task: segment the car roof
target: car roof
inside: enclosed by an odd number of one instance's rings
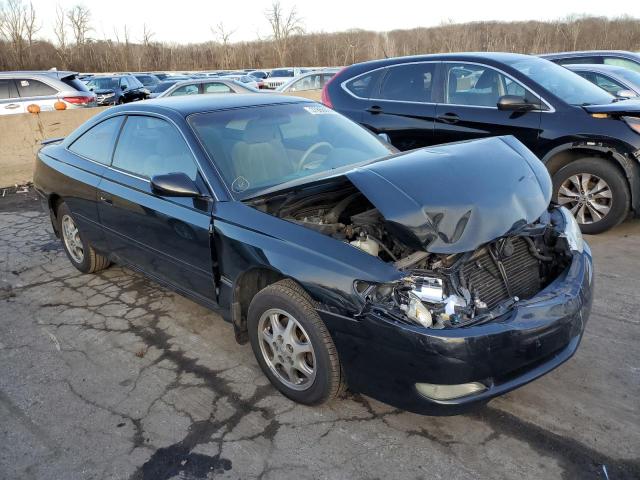
[[[11,77],[21,75],[41,75],[58,79],[62,79],[71,76],[78,75],[78,72],[70,71],[46,70],[23,70],[21,71],[4,71],[0,72],[0,76],[7,77]]]
[[[366,66],[370,68],[377,66],[382,67],[401,63],[405,63],[427,61],[465,61],[469,62],[480,61],[478,62],[487,61],[500,62],[511,61],[519,59],[527,59],[533,57],[530,55],[505,52],[462,52],[458,53],[445,53],[418,55],[397,57],[391,57],[384,59],[373,60],[353,65],[356,66]]]
[[[562,66],[571,70],[586,70],[591,71],[613,73],[628,70],[627,68],[616,65],[600,64],[579,64],[566,64],[562,65]]]
[[[629,51],[619,50],[586,50],[582,51],[576,51],[558,52],[538,55],[541,57],[546,58],[559,58],[572,57],[591,56],[595,55],[610,56],[633,57],[638,57],[639,55],[635,53]]]
[[[312,100],[283,95],[230,94],[228,95],[188,95],[146,100],[142,102],[135,102],[116,107],[120,112],[133,111],[146,111],[159,113],[163,110],[177,112],[183,116],[187,116],[194,113],[236,108],[282,104],[287,103],[313,103]]]

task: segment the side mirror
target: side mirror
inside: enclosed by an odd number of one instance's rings
[[[638,96],[634,91],[627,89],[623,89],[616,92],[616,96],[619,98],[624,99],[634,98]]]
[[[151,177],[151,186],[152,192],[160,196],[177,197],[198,197],[202,195],[194,181],[189,178],[185,173],[170,173],[168,174],[158,175]]]
[[[388,144],[391,144],[391,141],[389,135],[385,133],[380,133],[376,135],[383,141]]]
[[[121,85],[121,89],[124,91],[125,90],[127,90],[127,86],[125,85]]]
[[[521,111],[519,112],[528,111],[538,108],[540,107],[536,104],[528,102],[525,98],[515,95],[504,95],[499,98],[497,105],[498,110],[509,111]]]

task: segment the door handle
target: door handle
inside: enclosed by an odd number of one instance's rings
[[[461,120],[460,119],[460,118],[457,114],[453,113],[447,113],[437,117],[438,120],[444,123],[450,124],[454,124]]]
[[[382,113],[382,107],[375,105],[366,109],[366,111],[373,114],[377,114]]]
[[[9,104],[4,107],[6,109],[15,109],[20,107],[20,105],[18,104]]]
[[[99,195],[99,200],[104,203],[109,205],[113,205],[113,201],[111,196],[103,192],[100,192]]]

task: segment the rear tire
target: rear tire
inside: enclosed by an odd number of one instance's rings
[[[561,169],[553,175],[553,200],[572,211],[584,234],[595,234],[603,232],[619,224],[628,216],[630,208],[630,195],[628,183],[624,175],[617,167],[607,160],[599,157],[585,157],[570,163]]]
[[[344,377],[336,349],[330,334],[313,306],[312,298],[296,283],[288,278],[266,287],[255,295],[249,307],[248,316],[248,329],[251,345],[259,365],[264,373],[279,391],[292,400],[307,405],[318,405],[340,395],[345,387]],[[293,333],[287,334],[288,329]],[[274,321],[278,326],[274,327]]]
[[[62,241],[63,247],[68,258],[75,268],[84,273],[94,273],[104,269],[110,265],[110,261],[103,255],[97,253],[79,229],[67,205],[63,202],[58,206],[57,211],[58,230]]]

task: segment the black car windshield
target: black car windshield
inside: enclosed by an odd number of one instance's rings
[[[89,88],[93,88],[94,90],[109,89],[114,89],[118,88],[119,82],[119,77],[93,77],[87,84]]]
[[[369,161],[389,155],[394,150],[368,131],[334,111],[322,105],[311,103],[270,105],[194,114],[189,117],[188,121],[218,169],[228,187],[238,199],[249,198],[257,192],[289,182],[295,181],[352,165]]]
[[[275,69],[271,71],[271,77],[293,77],[294,75],[294,70],[292,69]]]
[[[608,104],[615,100],[613,96],[603,90],[577,74],[548,60],[536,57],[529,57],[512,60],[505,60],[506,63],[534,81],[553,94],[571,105],[585,105]]]

